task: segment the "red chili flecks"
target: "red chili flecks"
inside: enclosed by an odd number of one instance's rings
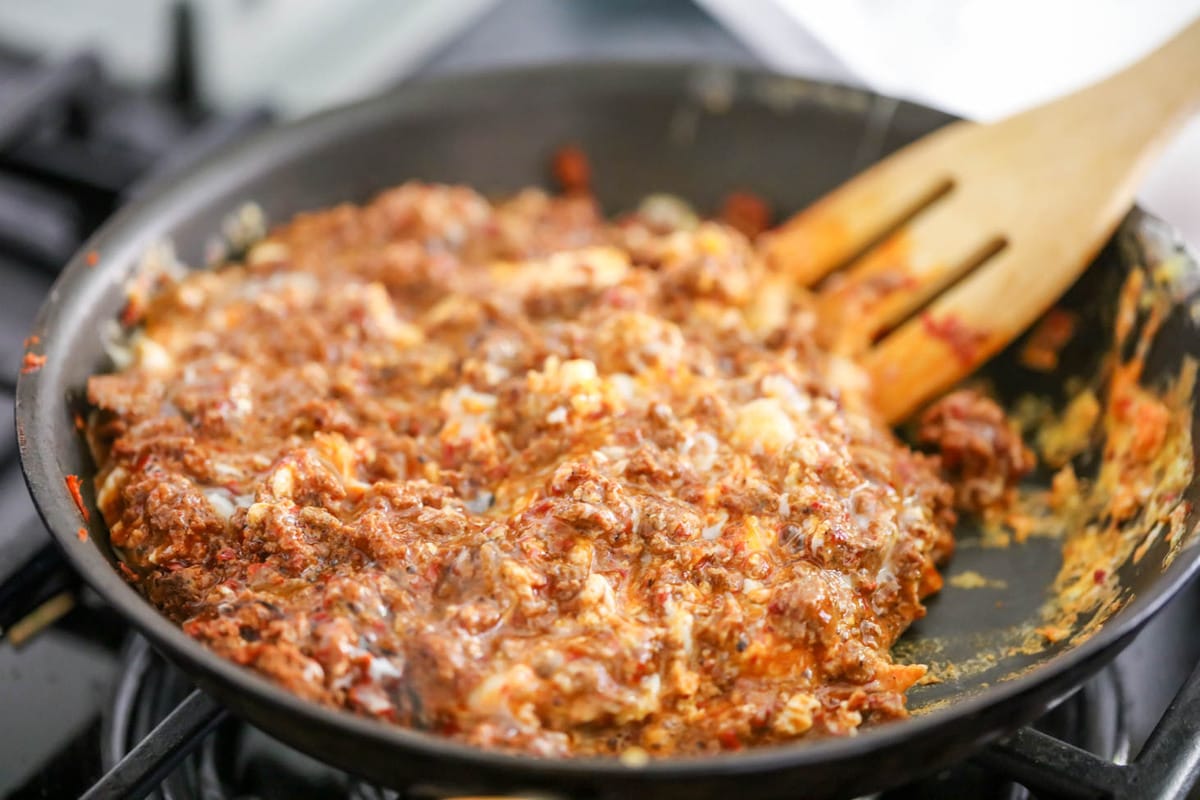
[[[99,253],[95,250],[89,250],[85,255],[85,261],[89,267],[95,267],[99,262]]]
[[[966,365],[975,362],[980,347],[988,338],[984,332],[969,329],[956,315],[949,314],[937,320],[929,313],[921,315],[922,325],[929,334],[944,341],[959,360]]]
[[[40,369],[46,363],[46,356],[32,353],[25,353],[22,364],[21,374],[30,374]]]
[[[84,503],[80,489],[81,485],[81,480],[77,475],[69,474],[65,478],[65,482],[69,492],[84,521],[86,522],[90,521],[90,515]]]
[[[567,145],[556,151],[552,160],[552,172],[555,180],[563,192],[567,194],[576,194],[585,193],[590,190],[591,176],[591,167],[586,155],[580,147],[573,145]]]
[[[1096,569],[1093,574],[1094,582],[1099,585],[1099,584],[1103,584],[1107,577],[1107,572],[1103,569]]]
[[[88,532],[85,527],[78,528],[76,533],[77,537],[80,542],[88,542]]]
[[[620,309],[633,309],[636,305],[638,301],[637,297],[634,293],[627,291],[620,287],[605,289],[600,296],[600,304],[609,306]]]
[[[720,215],[720,219],[750,238],[754,238],[769,228],[771,223],[772,213],[769,206],[762,198],[748,191],[734,191],[725,198]]]
[[[1134,406],[1134,400],[1129,394],[1122,394],[1112,400],[1111,405],[1115,414],[1119,419],[1128,420],[1132,416],[1131,412]]]
[[[735,732],[730,730],[726,730],[719,733],[717,737],[722,747],[727,750],[739,750],[742,746],[740,740]]]
[[[143,310],[139,303],[131,298],[127,303],[120,316],[120,322],[123,327],[132,327],[142,318]]]

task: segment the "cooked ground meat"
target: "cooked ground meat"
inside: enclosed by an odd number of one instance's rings
[[[1035,466],[1035,457],[1021,439],[1019,431],[996,402],[972,390],[958,390],[935,402],[921,417],[917,441],[938,447],[943,467],[954,486],[956,506],[965,510],[979,512],[1006,504],[1010,500],[1014,485]]]
[[[713,222],[675,230],[634,215],[609,224],[584,194],[554,199],[532,189],[495,205],[467,188],[412,184],[388,191],[364,207],[344,206],[299,217],[256,246],[243,263],[192,274],[151,302],[130,344],[133,366],[89,381],[99,503],[121,555],[145,596],[211,649],[314,701],[481,745],[544,755],[699,752],[809,736],[849,734],[865,722],[904,717],[904,694],[925,668],[893,664],[888,650],[942,583],[934,564],[952,551],[953,490],[939,475],[937,460],[903,446],[867,405],[863,373],[814,345],[812,308],[773,274],[741,233]],[[1008,475],[1024,453],[966,405],[932,418],[949,464],[957,451],[970,498],[992,497],[996,464]]]

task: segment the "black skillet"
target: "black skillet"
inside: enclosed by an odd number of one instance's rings
[[[261,730],[333,764],[390,786],[433,785],[459,791],[537,789],[616,797],[849,796],[896,784],[956,760],[1041,715],[1115,655],[1200,566],[1196,549],[1158,547],[1120,570],[1123,607],[1084,642],[1062,642],[1025,655],[1003,656],[1000,644],[1015,626],[1035,619],[1060,563],[1059,543],[1045,539],[1002,550],[971,546],[977,533],[964,525],[950,574],[971,570],[1006,581],[1007,589],[945,589],[905,640],[910,648],[937,639],[941,660],[965,662],[994,647],[996,663],[911,692],[912,719],[863,730],[858,736],[626,767],[614,760],[543,760],[470,748],[429,734],[389,726],[305,702],[257,675],[211,654],[163,617],[120,577],[87,480],[84,493],[93,515],[86,542],[77,537],[81,517],[64,485],[64,474],[89,475],[93,467],[72,421],[89,374],[110,369],[99,332],[122,311],[124,283],[148,246],[169,239],[185,263],[201,264],[229,213],[251,199],[276,223],[299,211],[368,197],[381,188],[412,178],[464,182],[497,194],[542,181],[549,154],[564,142],[578,142],[593,159],[597,195],[609,211],[629,208],[646,193],[669,191],[709,211],[733,188],[751,188],[785,212],[800,208],[876,158],[949,121],[943,113],[859,91],[758,73],[707,67],[600,65],[535,69],[412,84],[386,96],[271,131],[190,171],[159,193],[124,210],[87,244],[99,263],[78,255],[56,283],[34,329],[46,364],[19,381],[16,416],[25,478],[46,523],[84,579],[204,689]],[[1094,372],[1107,348],[1116,290],[1124,273],[1179,249],[1167,227],[1135,211],[1066,301],[1084,314],[1083,330],[1065,359],[1072,375]],[[1184,354],[1200,347],[1190,314],[1172,313],[1149,359],[1148,382],[1162,383],[1174,375]],[[1026,390],[1056,398],[1066,375],[1036,376],[1003,357],[987,368],[1006,397]],[[1183,272],[1193,278],[1198,267],[1189,259]]]

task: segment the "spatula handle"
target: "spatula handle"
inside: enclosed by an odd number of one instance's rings
[[[1104,150],[1112,158],[1128,162],[1137,176],[1157,151],[1200,104],[1200,18],[1197,18],[1158,48],[1120,72],[1067,98],[1027,113],[1062,114],[1061,125],[1079,126],[1064,129],[1078,132],[1092,141],[1082,146]]]
[[[878,410],[889,421],[900,420],[954,384],[1000,350],[1049,308],[1079,275],[1131,206],[1142,177],[1160,149],[1200,102],[1200,18],[1143,59],[1103,81],[1000,122],[978,127],[960,127],[922,141],[927,157],[924,162],[910,155],[905,164],[921,169],[939,163],[955,176],[959,185],[949,201],[964,226],[984,230],[977,222],[991,219],[1008,245],[995,257],[932,302],[918,318],[907,321],[861,359],[876,386],[888,387],[876,395]]]

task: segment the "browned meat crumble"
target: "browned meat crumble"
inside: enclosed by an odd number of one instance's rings
[[[532,189],[495,205],[467,188],[409,183],[361,207],[346,205],[299,217],[258,244],[243,263],[192,274],[151,301],[130,344],[131,366],[89,381],[99,504],[130,575],[150,600],[211,649],[314,701],[480,745],[546,755],[697,752],[812,736],[852,734],[863,723],[904,717],[904,694],[925,668],[893,663],[888,650],[942,583],[934,565],[952,552],[953,490],[939,475],[939,462],[903,446],[869,409],[862,372],[813,344],[814,313],[736,229],[661,210],[606,222],[584,194],[554,199]],[[973,402],[945,407],[928,420],[970,503],[987,497],[1022,464],[1019,446],[983,432],[1008,430]]]
[[[917,438],[921,443],[935,445],[939,451],[943,470],[955,487],[955,504],[962,509],[978,512],[1006,504],[1010,501],[1015,483],[1035,467],[1035,459],[1031,450],[1025,445],[1015,424],[1009,420],[996,402],[971,390],[958,390],[937,401],[922,414]]]

